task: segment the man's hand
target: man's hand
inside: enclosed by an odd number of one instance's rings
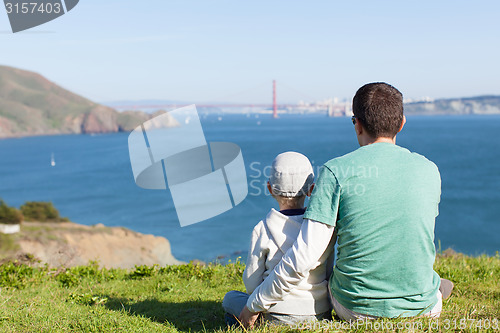
[[[242,310],[240,314],[238,319],[245,328],[253,328],[256,321],[259,315],[259,313],[254,313],[249,310],[247,306],[245,306]]]

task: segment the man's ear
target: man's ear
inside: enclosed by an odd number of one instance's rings
[[[356,122],[354,126],[355,131],[358,137],[359,136],[364,132],[364,129],[362,125],[359,120],[356,119]]]
[[[306,195],[309,196],[311,195],[315,185],[314,183],[310,186],[309,190]]]
[[[403,119],[400,127],[398,131],[398,133],[402,130],[406,122],[406,118],[403,114]]]

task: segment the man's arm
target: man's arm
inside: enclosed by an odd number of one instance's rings
[[[280,262],[266,279],[255,290],[250,296],[246,306],[240,314],[240,321],[246,326],[252,326],[259,312],[267,311],[273,304],[279,301],[300,283],[329,247],[334,231],[334,227],[323,223],[311,220],[305,219],[302,224],[301,230],[295,243],[286,253]]]

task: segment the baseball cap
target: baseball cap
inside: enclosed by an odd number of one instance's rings
[[[308,158],[302,154],[290,151],[279,154],[274,160],[272,164],[269,182],[274,193],[272,194],[287,197],[295,197],[297,196],[306,195],[310,187],[314,181],[314,174],[312,166]]]

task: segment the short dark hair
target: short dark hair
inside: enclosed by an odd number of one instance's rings
[[[353,99],[353,113],[357,120],[359,120],[368,133],[375,138],[384,137],[394,137],[398,132],[403,120],[403,97],[400,91],[391,85],[383,82],[376,82],[367,84],[358,89]]]

